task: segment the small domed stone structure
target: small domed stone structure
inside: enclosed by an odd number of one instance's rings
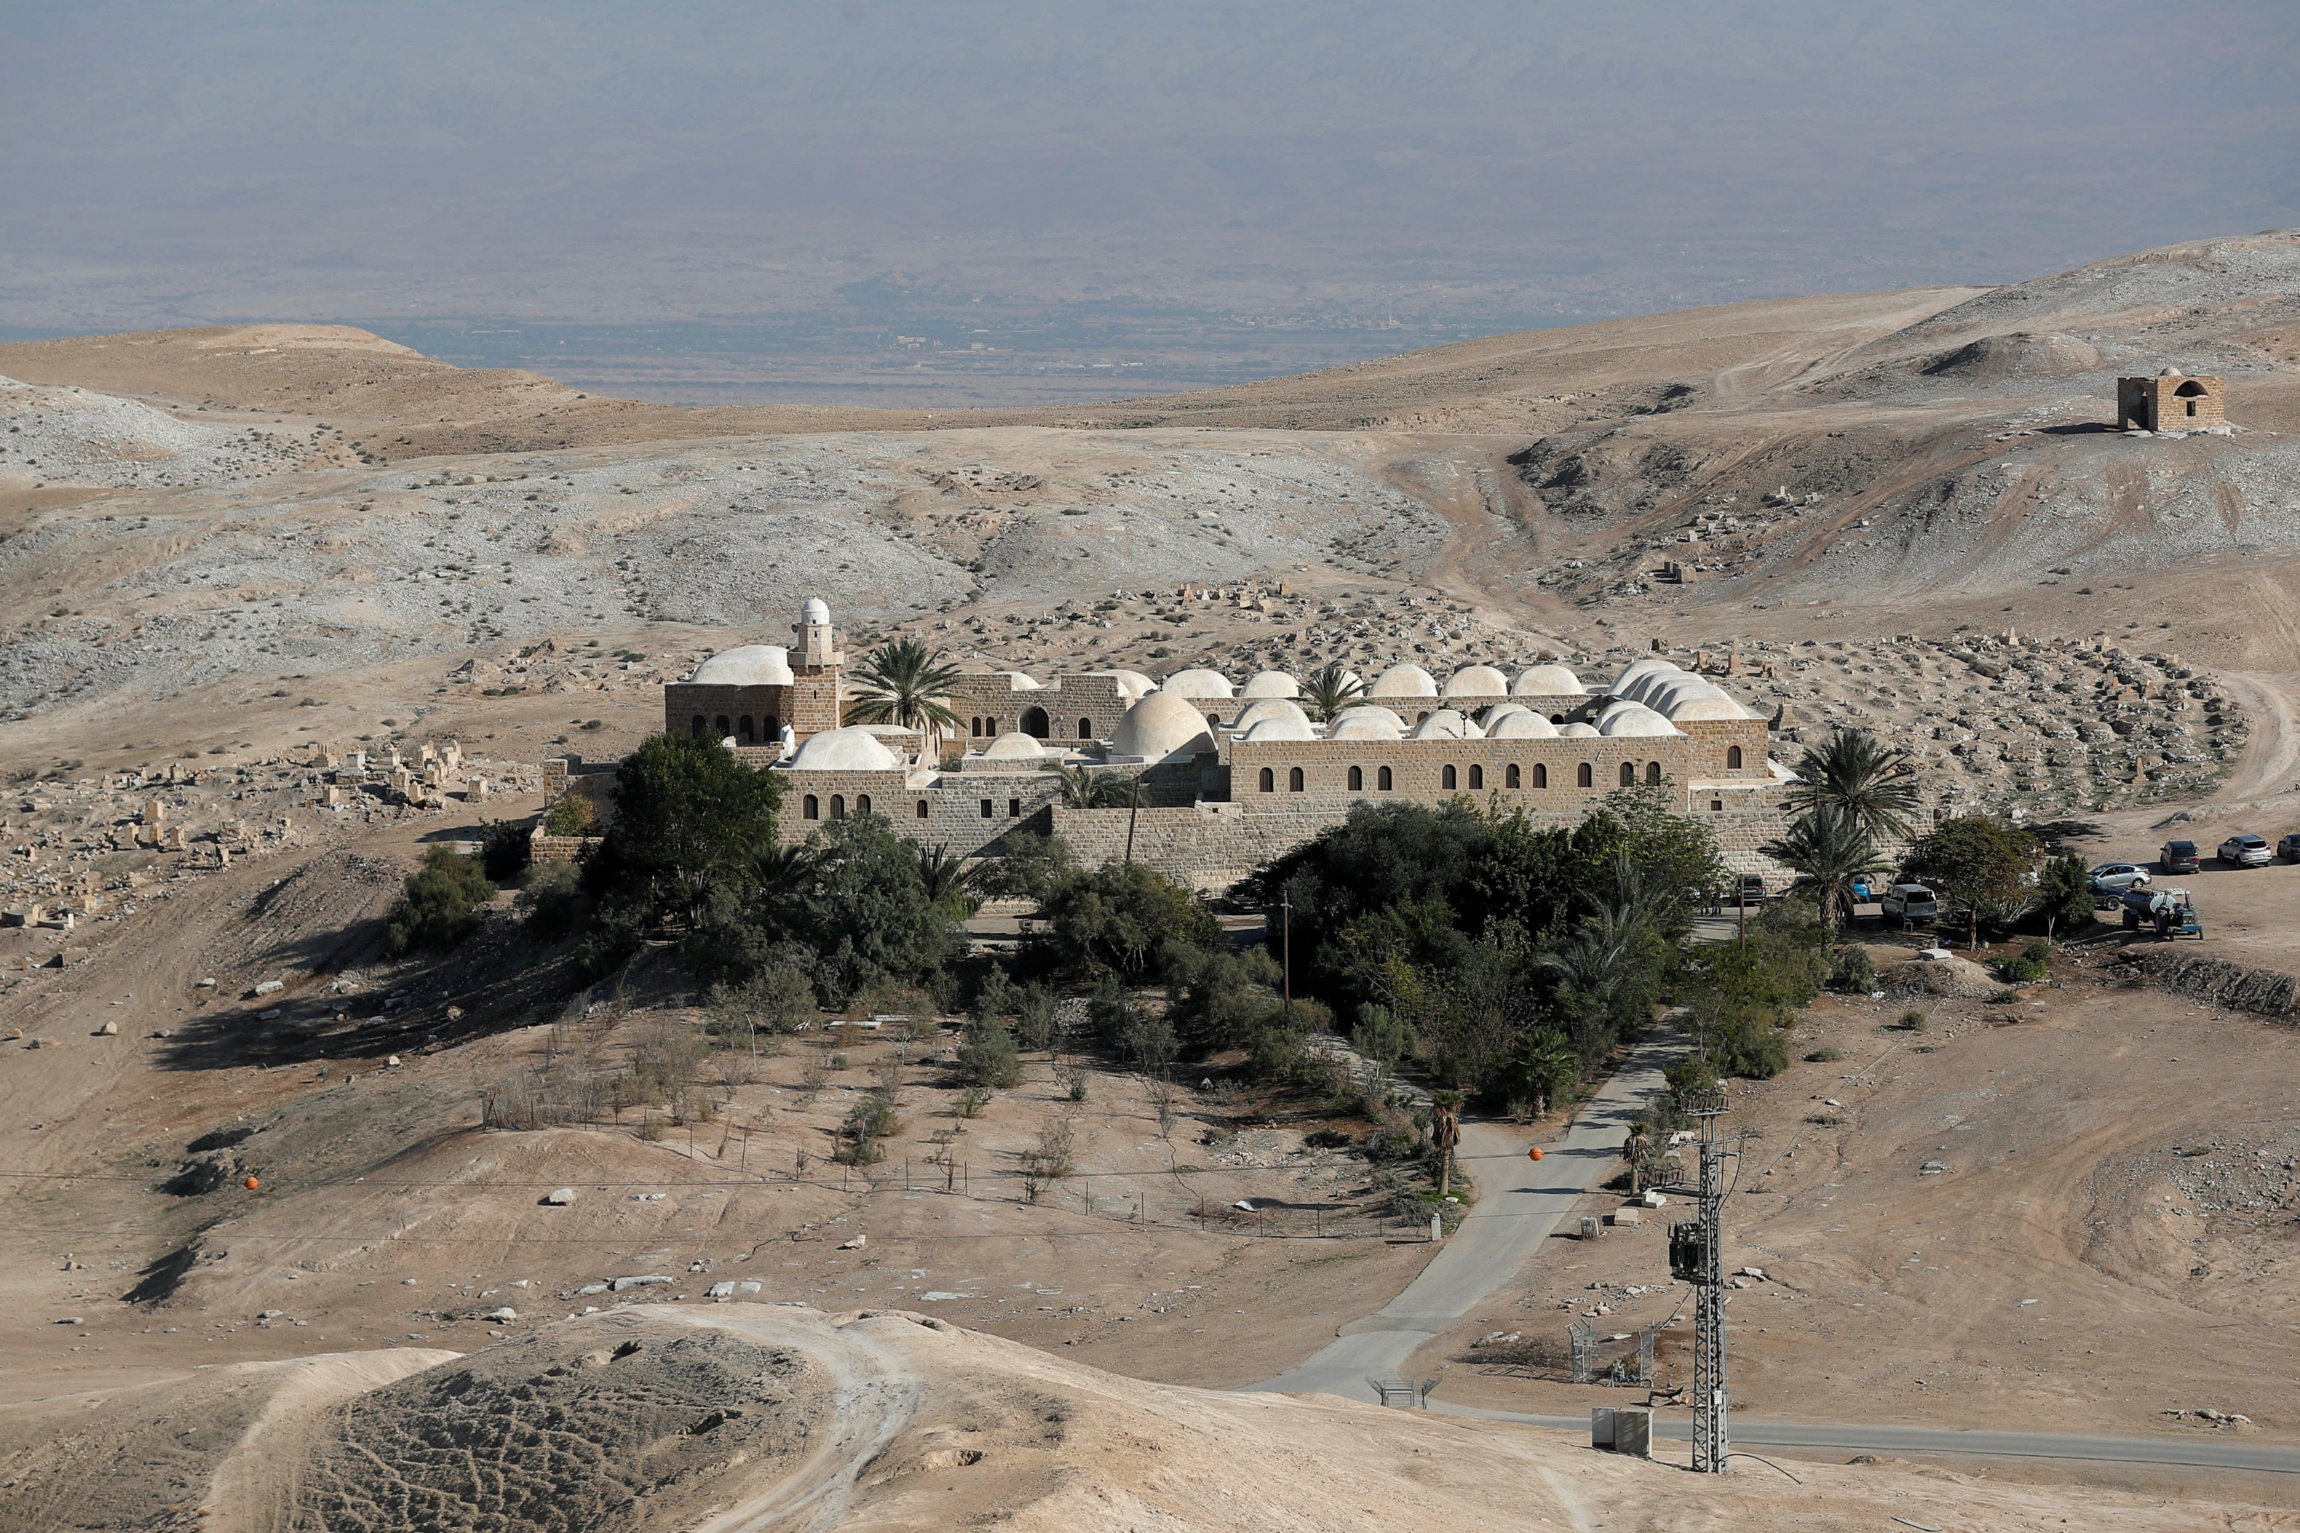
[[[1169,677],[1159,690],[1178,697],[1189,699],[1230,699],[1233,695],[1233,687],[1229,680],[1218,672],[1203,668],[1186,669]]]
[[[1214,750],[1206,720],[1189,699],[1164,689],[1140,700],[1122,717],[1112,738],[1111,749],[1113,757],[1156,763]]]
[[[1425,669],[1410,663],[1401,663],[1392,666],[1381,673],[1366,691],[1368,698],[1434,698],[1440,695],[1436,681]]]
[[[901,769],[904,763],[878,736],[866,728],[849,726],[813,734],[803,743],[789,761],[787,769],[795,771],[884,771]]]
[[[1250,678],[1239,695],[1246,699],[1294,699],[1300,696],[1300,686],[1294,677],[1283,672],[1263,671]]]

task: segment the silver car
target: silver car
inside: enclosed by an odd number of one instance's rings
[[[2091,887],[2096,894],[2116,894],[2131,888],[2148,886],[2152,881],[2152,876],[2146,869],[2130,862],[2112,862],[2092,869],[2090,875]]]
[[[2232,836],[2221,843],[2218,849],[2218,858],[2223,864],[2244,867],[2269,865],[2273,859],[2270,845],[2259,835],[2244,833]]]

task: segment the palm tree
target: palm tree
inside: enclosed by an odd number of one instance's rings
[[[976,874],[965,868],[963,857],[951,853],[947,846],[938,844],[932,847],[921,846],[917,850],[921,884],[930,903],[940,905],[947,903],[971,915],[980,905]]]
[[[1785,807],[1809,813],[1826,809],[1844,816],[1874,840],[1907,842],[1912,835],[1911,818],[1918,806],[1917,771],[1906,750],[1886,747],[1870,731],[1838,727],[1822,745],[1806,749],[1796,767],[1796,779],[1784,792]]]
[[[1878,860],[1878,847],[1868,829],[1851,813],[1826,805],[1810,809],[1793,822],[1785,835],[1763,846],[1763,853],[1799,872],[1815,889],[1826,933],[1833,939],[1840,928],[1843,914],[1851,909],[1853,879]]]
[[[858,692],[846,712],[850,723],[892,723],[912,729],[955,727],[956,717],[943,698],[959,677],[958,669],[944,659],[941,651],[916,638],[904,638],[884,644],[870,651],[853,678]]]
[[[1044,768],[1058,778],[1058,795],[1064,807],[1075,809],[1125,808],[1132,806],[1139,779],[1129,774],[1093,771],[1083,766],[1054,761]]]
[[[1364,684],[1338,664],[1330,663],[1309,678],[1305,684],[1300,699],[1301,705],[1314,720],[1327,721],[1364,696]]]

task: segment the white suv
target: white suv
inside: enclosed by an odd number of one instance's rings
[[[2105,894],[2120,893],[2129,888],[2149,886],[2153,879],[2146,869],[2130,862],[2113,862],[2091,869],[2090,882],[2093,892]]]
[[[2232,836],[2220,844],[2217,855],[2221,863],[2233,866],[2266,866],[2272,862],[2271,846],[2260,836],[2246,833]]]

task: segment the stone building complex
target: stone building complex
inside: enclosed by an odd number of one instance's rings
[[[1358,802],[1469,800],[1560,824],[1576,823],[1608,794],[1631,784],[1659,787],[1677,810],[1709,818],[1731,866],[1770,870],[1757,848],[1779,832],[1782,771],[1769,757],[1768,722],[1709,680],[1658,657],[1638,660],[1595,689],[1559,663],[1536,664],[1513,677],[1489,665],[1468,665],[1442,680],[1407,662],[1382,670],[1330,721],[1310,717],[1293,676],[1263,671],[1239,685],[1215,671],[1190,668],[1159,681],[1129,670],[1065,674],[1044,682],[1015,671],[962,676],[942,700],[958,721],[953,731],[845,725],[844,663],[825,603],[809,600],[797,628],[798,650],[750,644],[714,656],[665,689],[665,729],[722,742],[750,764],[784,775],[784,832],[796,841],[829,820],[875,812],[911,838],[965,855],[994,855],[1014,831],[1056,831],[1089,862],[1127,854],[1197,887],[1220,889],[1341,818]],[[1124,775],[1126,808],[1079,808],[1065,802],[1055,765]],[[608,769],[552,762],[553,783],[577,791],[603,787]]]

